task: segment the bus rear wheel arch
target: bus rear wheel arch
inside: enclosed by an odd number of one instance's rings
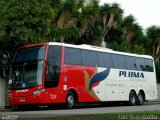
[[[70,109],[74,108],[76,104],[77,102],[78,104],[78,98],[77,94],[75,90],[69,90],[69,91],[66,96],[66,107]]]

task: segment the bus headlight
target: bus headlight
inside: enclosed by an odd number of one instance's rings
[[[41,89],[33,91],[32,95],[34,95],[38,94],[45,91],[43,90],[45,89]]]

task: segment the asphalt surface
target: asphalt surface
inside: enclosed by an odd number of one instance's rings
[[[104,106],[97,104],[82,105],[78,106],[74,109],[67,109],[63,107],[55,107],[44,109],[40,108],[42,109],[27,110],[13,111],[12,109],[8,109],[0,110],[0,115],[1,119],[3,116],[4,118],[9,116],[10,117],[23,117],[27,118],[34,117],[49,117],[54,116],[75,115],[92,114],[100,114],[111,113],[128,112],[146,111],[160,111],[160,102],[146,102],[144,105],[140,106],[128,106],[124,104],[111,104],[109,103]]]

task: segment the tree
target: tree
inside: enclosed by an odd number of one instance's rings
[[[160,58],[160,28],[155,26],[152,26],[148,28],[147,31],[147,36],[151,42],[152,48],[152,55],[157,62]]]
[[[136,24],[136,21],[134,17],[135,16],[130,15],[126,17],[125,17],[122,23],[122,27],[124,32],[124,41],[129,44],[131,45],[135,45],[134,44],[137,40],[141,39],[143,35],[142,28],[137,22]]]
[[[78,7],[76,1],[77,0],[65,0],[63,1],[59,0],[55,2],[52,1],[52,5],[53,9],[52,13],[54,17],[52,19],[52,32],[51,37],[52,35],[52,41],[58,41],[70,43],[74,43],[74,38],[78,38],[79,29],[77,27],[77,19]]]
[[[88,44],[99,45],[99,32],[100,28],[99,21],[100,20],[99,17],[100,8],[99,5],[99,1],[97,0],[91,0],[90,4],[85,4],[81,5],[79,9],[78,24],[78,28],[80,29],[79,34],[79,38],[77,42],[77,44],[82,44],[86,43]]]
[[[117,28],[121,25],[123,13],[123,11],[119,6],[119,4],[115,3],[116,4],[112,4],[111,6],[108,4],[104,4],[104,6],[102,6],[100,12],[101,10],[100,15],[101,13],[101,18],[102,22],[101,20],[102,26],[101,24],[102,29],[101,40],[106,42],[106,43],[110,41],[108,41],[110,36],[109,32],[112,28],[112,30]],[[119,32],[121,31],[116,31]]]
[[[19,44],[23,45],[40,42],[47,41],[49,37],[50,33],[51,21],[51,13],[50,0],[42,0],[44,1],[36,0],[0,0],[0,32],[0,51],[1,55],[0,62],[0,66],[5,66],[6,62],[1,62],[3,61],[7,61],[12,62],[11,61],[10,57],[12,58],[16,49],[16,45]],[[10,56],[7,59],[9,60],[6,60],[5,56]],[[2,72],[7,68],[3,68],[4,69],[0,71]]]
[[[39,42],[43,40],[44,41],[46,41],[50,31],[51,22],[50,18],[51,14],[50,7],[50,0],[45,0],[41,1],[37,0],[32,0],[28,1],[24,0],[14,0],[14,2],[10,3],[10,6],[6,9],[5,13],[6,13],[3,17],[7,22],[4,27],[5,33],[3,40],[8,46],[9,44],[9,43],[13,45],[16,43],[20,43],[24,45],[26,44]],[[12,49],[15,48],[13,47],[15,46],[8,47]],[[7,46],[6,50],[8,48]],[[11,1],[6,1],[9,2]]]

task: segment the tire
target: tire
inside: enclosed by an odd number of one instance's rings
[[[17,111],[18,110],[18,106],[12,106],[12,110]]]
[[[76,102],[74,94],[72,92],[68,92],[66,99],[66,104],[67,108],[71,109],[75,107],[75,100]]]
[[[145,100],[144,95],[144,93],[143,95],[140,91],[138,95],[137,105],[143,105]]]
[[[132,91],[131,91],[129,95],[129,105],[133,106],[136,105],[137,101],[137,97],[135,93]]]
[[[22,106],[14,105],[16,106],[12,106],[12,110],[16,111],[20,111],[24,109],[23,108]]]

